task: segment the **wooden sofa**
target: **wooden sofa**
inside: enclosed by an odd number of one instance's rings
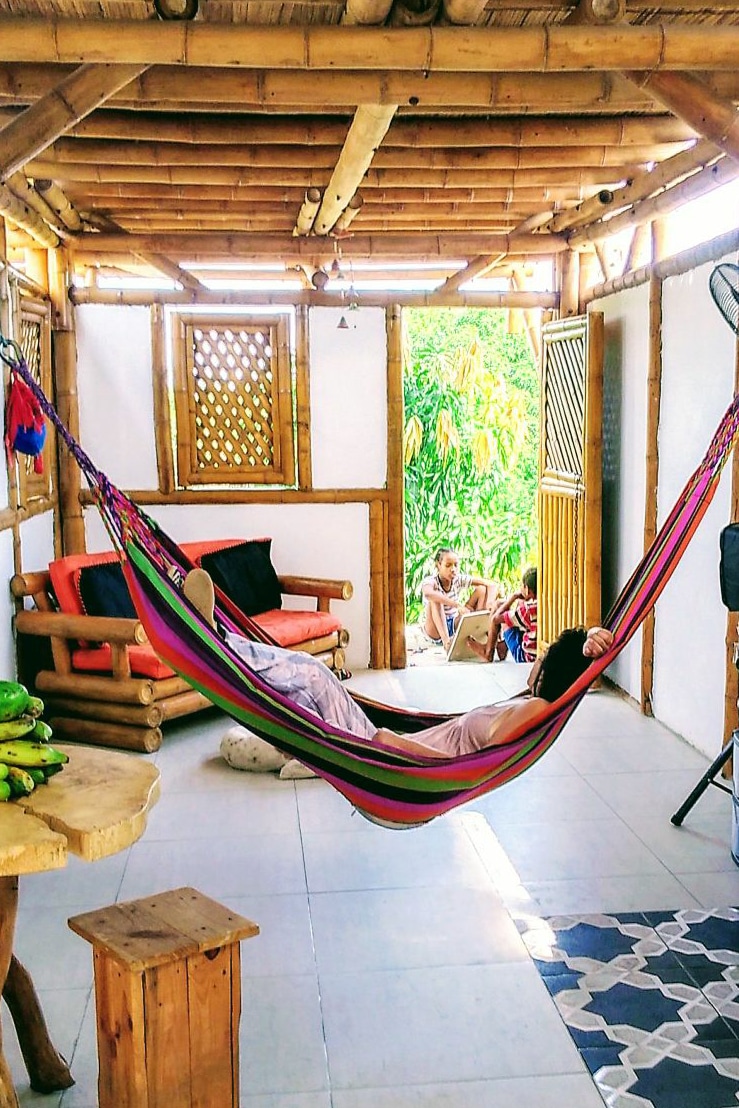
[[[115,593],[123,579],[114,552],[94,554],[70,555],[52,562],[47,569],[13,576],[10,591],[19,600],[31,599],[34,606],[17,611],[15,622],[22,659],[19,676],[46,701],[45,717],[58,737],[149,753],[160,748],[164,722],[210,707],[210,702],[165,665],[152,650],[125,589],[125,600]],[[344,668],[344,651],[349,635],[329,606],[332,599],[350,600],[353,590],[350,581],[278,575],[272,570],[280,604],[282,595],[311,598],[316,602],[312,610],[273,607],[252,616],[282,646],[309,652],[337,671]],[[237,559],[248,545],[259,543],[269,553],[269,539],[183,544],[183,549],[196,564],[203,564],[217,576],[217,566],[208,564],[208,558]],[[131,615],[119,615],[128,603]],[[89,589],[97,580],[97,591]]]

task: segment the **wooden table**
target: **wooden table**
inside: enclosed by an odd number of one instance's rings
[[[13,1018],[32,1088],[45,1093],[74,1084],[68,1066],[52,1045],[29,972],[12,955],[18,900],[19,875],[65,867],[69,851],[90,862],[115,854],[134,843],[145,830],[148,811],[159,796],[159,770],[141,757],[103,749],[54,744],[67,752],[70,760],[62,772],[28,796],[0,805],[0,986]],[[0,1108],[18,1108],[18,1101],[0,1039]]]

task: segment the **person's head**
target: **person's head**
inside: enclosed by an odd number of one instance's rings
[[[583,627],[564,630],[544,654],[534,665],[529,676],[529,689],[534,695],[551,702],[555,701],[571,686],[590,664],[592,659],[583,655],[583,648],[587,635]]]
[[[527,599],[532,599],[537,597],[537,571],[536,567],[529,567],[524,572],[522,576],[522,584],[524,593]]]
[[[446,547],[442,547],[437,550],[434,559],[436,570],[441,581],[450,584],[458,574],[459,570],[459,557],[453,549]]]

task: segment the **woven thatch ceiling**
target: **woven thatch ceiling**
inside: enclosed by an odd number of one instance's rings
[[[479,272],[568,248],[598,249],[606,235],[601,217],[619,212],[610,228],[644,225],[683,201],[739,174],[739,12],[736,0],[580,0],[293,0],[201,0],[193,19],[180,18],[198,0],[156,0],[160,12],[143,0],[0,0],[0,214],[7,216],[9,249],[69,242],[78,268],[116,266],[132,272],[163,272],[195,283],[176,266],[187,260],[304,263],[307,271],[335,256],[337,241],[344,256],[390,262],[438,261],[440,273],[453,271],[452,260],[468,260]]]

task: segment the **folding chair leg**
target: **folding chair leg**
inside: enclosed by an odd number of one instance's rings
[[[708,787],[712,785],[724,791],[731,793],[731,789],[727,786],[714,780],[715,777],[731,757],[734,745],[732,735],[732,741],[728,742],[701,778],[685,800],[671,818],[671,823],[677,826],[681,825],[685,816],[692,808]]]

